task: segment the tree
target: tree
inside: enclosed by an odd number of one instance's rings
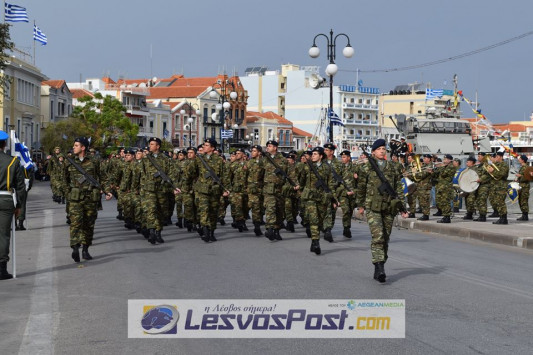
[[[104,97],[99,93],[95,93],[94,97],[86,95],[78,100],[85,105],[75,107],[72,116],[83,120],[91,132],[92,144],[95,148],[103,150],[109,146],[129,146],[135,143],[139,127],[133,124],[129,118],[125,114],[126,110],[120,101],[111,96]]]
[[[44,152],[51,153],[54,147],[59,146],[63,152],[70,150],[72,148],[74,139],[78,137],[89,136],[91,131],[84,121],[78,118],[69,118],[69,119],[55,123],[50,124],[44,131],[41,142]]]
[[[9,25],[3,22],[0,26],[0,68],[3,72],[5,70],[9,56],[7,52],[12,50],[14,48],[14,44],[10,38]],[[0,93],[4,94],[3,93],[7,82],[10,78],[4,75],[0,75]]]

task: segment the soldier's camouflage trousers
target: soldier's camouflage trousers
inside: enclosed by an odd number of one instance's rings
[[[93,202],[90,196],[85,196],[79,201],[70,201],[69,206],[69,215],[71,223],[70,226],[70,246],[74,246],[78,244],[90,246],[92,244],[95,222],[97,218],[97,202]]]
[[[143,213],[145,217],[146,223],[146,228],[161,231],[163,226],[164,211],[167,201],[167,197],[165,191],[152,192],[148,192],[144,191],[142,195],[142,207]]]
[[[183,193],[182,193],[175,196],[175,206],[176,210],[177,218],[184,218],[184,210],[183,197]]]
[[[296,217],[298,213],[298,200],[296,196],[287,196],[289,197],[285,197],[285,202],[284,215],[287,222],[294,222],[296,221]]]
[[[520,208],[522,213],[529,213],[529,204],[528,204],[530,193],[530,183],[526,183],[528,184],[520,184],[521,188],[519,192],[519,202]]]
[[[219,218],[223,218],[225,217],[227,212],[227,208],[229,205],[230,204],[229,199],[228,197],[220,196],[219,207],[218,212],[218,216]]]
[[[262,221],[263,217],[262,195],[260,194],[248,194],[248,205],[251,210],[252,217],[252,221],[254,222],[258,222]]]
[[[451,214],[451,202],[453,198],[453,189],[447,188],[439,188],[436,192],[436,201],[437,207],[441,209],[443,217],[444,216],[450,216]]]
[[[123,212],[124,218],[128,220],[133,221],[135,217],[135,209],[133,196],[134,194],[130,192],[121,192],[120,196],[123,196]]]
[[[328,229],[333,229],[336,217],[336,214],[337,208],[333,208],[332,204],[330,203],[329,202],[327,206],[323,206],[327,209],[327,216],[328,216],[324,221],[324,229],[330,228]]]
[[[407,196],[407,201],[409,206],[408,211],[409,213],[413,213],[414,214],[416,210],[416,202],[418,193],[416,192],[414,193],[412,193]]]
[[[431,186],[429,186],[429,189],[421,189],[416,191],[416,194],[418,198],[419,204],[423,214],[425,215],[429,215],[430,214],[431,194]]]
[[[487,202],[490,189],[490,185],[488,184],[480,184],[480,185],[476,192],[476,205],[480,215],[486,215],[487,213]]]
[[[467,212],[472,213],[474,213],[476,209],[476,205],[477,191],[473,191],[473,192],[466,194],[465,197],[466,208]]]
[[[388,211],[376,212],[370,210],[366,210],[366,215],[371,235],[371,245],[372,263],[382,262],[386,262],[388,257],[388,246],[394,218]]]
[[[284,202],[284,198],[281,193],[276,194],[264,194],[264,206],[265,210],[266,224],[265,226],[268,230],[269,228],[276,229],[280,229],[283,220]]]
[[[309,222],[309,226],[311,233],[311,239],[316,240],[320,240],[320,232],[324,230],[325,226],[325,220],[329,219],[328,210],[327,206],[316,201],[312,200],[305,200],[301,202],[305,205],[306,218]]]
[[[200,221],[198,221],[197,210],[195,200],[195,194],[192,192],[183,192],[181,198],[182,198],[184,210],[183,215],[185,219],[192,222],[196,224]]]
[[[351,227],[351,221],[353,216],[353,212],[356,206],[356,202],[354,197],[342,196],[340,199],[340,207],[342,211],[342,219],[343,227]]]
[[[235,220],[236,221],[240,221],[244,220],[245,210],[245,206],[244,193],[240,192],[232,192],[229,197],[229,199],[231,206],[231,215]]]
[[[140,225],[144,227],[146,227],[146,221],[145,221],[142,209],[142,204],[141,197],[138,193],[134,193],[132,194],[132,198],[134,209],[134,221]]]
[[[502,187],[495,186],[491,186],[491,188],[489,192],[489,200],[494,210],[498,212],[500,216],[503,214],[507,214],[507,207],[505,203],[505,200],[507,196],[507,189]]]
[[[216,229],[217,219],[219,215],[220,205],[221,200],[219,194],[210,194],[196,193],[197,205],[197,211],[199,218],[201,226],[207,226],[212,231]]]

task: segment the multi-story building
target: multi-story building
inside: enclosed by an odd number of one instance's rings
[[[28,148],[39,149],[42,125],[41,120],[41,82],[48,79],[38,68],[23,59],[13,56],[8,58],[6,67],[1,75],[7,78],[3,98],[0,102],[0,114],[2,118],[0,121],[0,129],[9,132],[9,130],[15,130],[20,141],[25,143]]]
[[[54,123],[68,118],[72,114],[73,104],[73,96],[64,80],[48,80],[41,83],[41,107],[42,127],[46,128],[49,123]]]

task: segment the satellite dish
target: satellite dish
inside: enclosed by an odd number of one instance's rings
[[[313,73],[315,74],[311,74],[309,81],[310,86],[315,89],[318,89],[324,81],[324,77],[323,79],[320,75]]]
[[[358,80],[358,83],[357,83],[359,87],[362,87],[363,85],[363,81],[362,80]]]

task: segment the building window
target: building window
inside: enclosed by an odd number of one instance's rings
[[[354,135],[355,134],[355,130],[353,129],[350,130],[350,135]]]
[[[363,99],[361,97],[358,101],[359,104],[362,104],[363,103]]]
[[[370,130],[366,130],[365,134],[367,135],[365,136],[370,136],[371,135],[371,131]]]
[[[355,98],[351,98],[350,102],[353,103],[355,103]]]
[[[274,138],[273,135],[273,129],[269,128],[268,130],[268,134],[267,136],[269,140],[273,139]]]

